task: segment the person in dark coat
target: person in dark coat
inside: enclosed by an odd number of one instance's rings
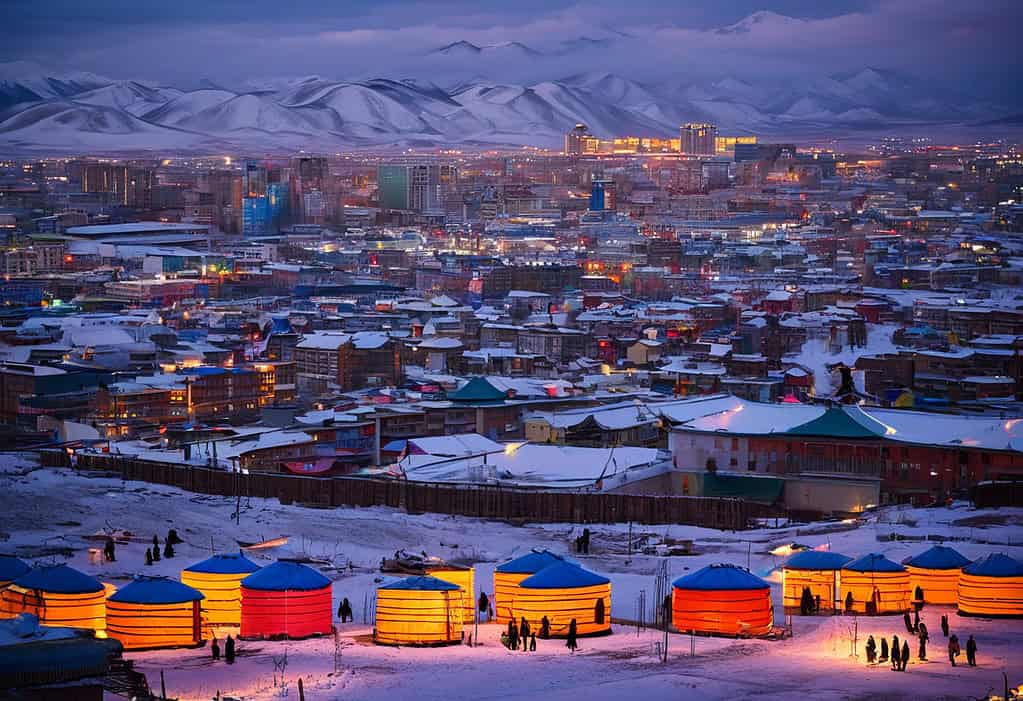
[[[522,616],[519,628],[519,635],[522,641],[522,651],[528,651],[528,639],[530,635],[530,627],[528,621]]]
[[[800,603],[800,614],[804,616],[809,615],[812,608],[812,596],[809,587],[804,587],[802,591]]]
[[[900,665],[901,651],[900,643],[897,635],[894,635],[892,639],[890,656],[891,662],[891,667],[893,671],[897,671]]]
[[[949,624],[947,615],[943,614],[941,617],[941,627],[944,637],[949,637]]]
[[[869,664],[874,664],[876,660],[877,648],[876,642],[873,636],[869,635],[865,648],[866,652],[867,662]]]
[[[918,631],[919,643],[918,658],[921,660],[926,660],[926,645],[929,640],[929,635],[925,624],[921,621]]]
[[[924,601],[924,594],[921,586],[918,585],[915,589],[914,598],[915,601],[918,602],[918,606],[922,608]]]
[[[540,637],[542,639],[550,639],[550,619],[545,615],[541,618]]]
[[[116,561],[115,552],[115,543],[113,538],[108,536],[106,539],[104,547],[104,554],[106,562],[112,562]]]
[[[481,620],[487,615],[490,606],[488,597],[486,592],[481,591],[478,601],[478,606],[479,616]]]
[[[509,642],[509,650],[516,650],[518,645],[519,637],[519,633],[517,624],[513,618],[509,623],[508,631],[507,631]]]
[[[907,611],[904,615],[904,624],[907,632],[912,633],[913,631],[913,627],[910,615]]]
[[[536,634],[532,633],[530,638],[529,651],[531,652],[535,652],[537,647],[536,638]]]
[[[949,660],[954,668],[956,665],[956,658],[961,652],[958,637],[954,634],[949,639],[948,648]]]
[[[342,615],[341,617],[342,623],[346,622],[354,622],[353,611],[349,601],[346,597],[342,599],[341,605]]]
[[[235,659],[235,643],[233,638],[229,635],[226,638],[224,651],[225,661],[229,664],[233,664]]]
[[[158,538],[155,534],[152,540],[154,548],[155,547],[159,547],[159,543]]]
[[[820,613],[821,607],[821,598],[819,594],[814,597],[814,613]]]
[[[218,661],[220,658],[220,647],[217,639],[214,637],[212,641],[211,649],[212,657],[212,661]]]
[[[159,545],[154,545],[152,549],[152,558],[155,563],[161,560],[160,554],[160,550]]]
[[[178,535],[175,529],[169,529],[166,540],[169,544],[175,545],[180,544],[184,542]]]
[[[910,648],[907,640],[903,642],[900,658],[901,667],[900,665],[900,671],[905,671],[907,666],[910,655]]]
[[[570,621],[566,644],[566,645],[573,654],[578,647],[577,638],[577,623],[575,617]]]
[[[879,663],[884,663],[888,661],[889,657],[889,651],[888,642],[886,638],[882,637],[880,647],[880,656],[878,660]]]
[[[919,632],[919,627],[921,623],[919,614],[919,610],[914,611],[913,624],[913,632]]]
[[[845,610],[847,613],[852,612],[854,604],[852,593],[850,590],[847,594],[845,601]]]
[[[971,633],[966,643],[966,655],[969,666],[974,667],[976,666],[976,659],[977,645],[973,635]]]
[[[172,544],[168,541],[167,541],[164,548],[163,555],[165,559],[170,559],[174,557],[175,553]]]
[[[584,528],[582,539],[583,554],[589,554],[590,546],[590,540],[591,536],[589,528]]]
[[[145,554],[145,562],[146,566],[150,566],[153,564],[152,553],[150,549],[146,547]]]

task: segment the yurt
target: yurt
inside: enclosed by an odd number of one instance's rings
[[[310,567],[294,561],[279,560],[244,578],[241,583],[241,613],[240,636],[244,638],[303,638],[332,632],[332,590],[330,580]]]
[[[261,568],[240,552],[232,554],[218,554],[184,569],[181,573],[181,582],[201,592],[204,597],[201,605],[204,624],[210,626],[238,626],[240,622],[241,602],[240,581]]]
[[[23,612],[34,614],[42,625],[85,628],[101,631],[105,629],[105,587],[98,580],[64,564],[55,566],[34,568],[14,581],[0,593],[0,605],[5,617],[12,617]]]
[[[28,565],[18,558],[12,556],[0,555],[0,589],[4,588],[12,582],[25,574],[31,569]]]
[[[884,614],[903,613],[910,609],[910,576],[905,566],[890,560],[882,554],[872,553],[845,564],[841,572],[841,595],[843,599],[843,610],[847,609],[846,603],[848,595],[852,595],[852,611],[858,613]]]
[[[511,614],[517,618],[525,617],[533,631],[539,631],[543,616],[549,617],[551,636],[560,637],[567,635],[571,620],[576,619],[577,634],[581,636],[606,634],[611,632],[611,585],[609,579],[569,562],[561,561],[550,565],[520,582],[514,596]]]
[[[189,586],[165,577],[139,576],[109,597],[106,606],[107,635],[120,641],[125,649],[149,649],[191,647],[201,644],[202,640],[200,613],[200,604],[204,594]]]
[[[377,588],[375,638],[378,644],[393,645],[435,645],[456,644],[461,642],[463,633],[462,615],[465,595],[459,585],[431,576],[414,576]]]
[[[546,550],[536,550],[498,566],[494,573],[494,590],[493,603],[496,621],[501,624],[506,625],[512,617],[511,609],[514,599],[518,592],[519,583],[526,578],[555,563],[564,562],[563,558]]]
[[[804,588],[808,588],[812,596],[819,597],[821,610],[829,611],[840,605],[839,593],[840,571],[845,564],[851,561],[851,557],[839,553],[827,551],[805,550],[792,555],[782,566],[783,588],[783,606],[787,609],[799,609]]]
[[[958,593],[958,611],[960,615],[991,617],[1023,617],[1023,562],[1002,554],[991,554],[964,567],[959,580]]]
[[[771,630],[773,623],[773,611],[769,583],[738,566],[729,564],[712,564],[674,581],[672,591],[672,623],[678,631],[723,635],[763,635]]]
[[[956,604],[958,599],[958,588],[961,569],[971,562],[957,551],[949,547],[937,545],[917,555],[903,560],[910,577],[910,599],[916,604],[916,591],[919,586],[924,598],[919,603],[950,605]]]
[[[442,567],[428,568],[427,575],[457,585],[462,591],[462,599],[463,607],[461,615],[461,619],[464,625],[468,625],[476,621],[476,607],[474,575],[474,569],[470,567],[461,567],[450,565],[446,565]]]

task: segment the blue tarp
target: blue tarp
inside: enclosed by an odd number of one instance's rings
[[[836,552],[824,551],[806,550],[792,555],[784,564],[784,569],[805,570],[838,570],[851,561],[851,557]]]
[[[905,571],[905,566],[892,561],[883,555],[878,553],[871,553],[846,564],[843,569],[860,572],[887,572],[892,573]]]
[[[968,559],[952,548],[945,546],[937,545],[915,556],[909,557],[902,561],[904,565],[927,569],[942,570],[950,570],[959,569],[970,563]]]
[[[436,591],[452,591],[459,590],[458,586],[452,583],[430,576],[414,576],[380,587],[380,589],[395,590]]]
[[[218,554],[186,568],[187,572],[222,574],[239,574],[256,572],[261,568],[240,552],[233,554]]]
[[[505,563],[495,568],[496,572],[508,574],[534,574],[547,567],[556,563],[565,561],[563,558],[546,550],[534,551]]]
[[[205,598],[203,594],[197,590],[180,582],[165,577],[143,576],[137,576],[132,582],[126,585],[109,597],[110,601],[125,603],[142,604],[170,604],[201,600]]]
[[[44,592],[63,594],[71,594],[92,593],[105,590],[103,586],[97,579],[66,565],[56,566],[35,568],[13,582],[18,586],[28,589],[37,589]]]
[[[537,573],[523,580],[519,586],[523,588],[539,589],[576,588],[601,585],[609,583],[609,579],[569,562],[561,561],[546,567]]]
[[[7,582],[13,581],[24,575],[30,570],[29,566],[17,557],[4,555],[0,557],[0,581]]]
[[[744,568],[730,564],[711,564],[694,573],[681,577],[673,582],[673,586],[680,589],[708,591],[734,591],[767,589],[771,586],[764,580],[754,575]]]
[[[964,567],[963,572],[970,575],[995,578],[1018,577],[1023,577],[1023,562],[999,553],[993,553]]]
[[[241,586],[250,589],[268,591],[309,591],[321,589],[330,585],[330,580],[312,568],[297,562],[283,560],[279,560],[250,575],[241,581]]]

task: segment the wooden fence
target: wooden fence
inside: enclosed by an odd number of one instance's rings
[[[740,499],[678,496],[659,496],[519,488],[488,485],[433,483],[362,477],[306,477],[279,473],[251,472],[247,475],[204,467],[151,461],[110,454],[78,455],[76,469],[113,472],[125,479],[168,485],[201,494],[279,499],[280,503],[324,507],[349,506],[384,506],[404,509],[410,513],[433,513],[522,522],[679,524],[731,530],[747,529],[751,519],[778,515],[775,511],[765,506]],[[41,464],[52,467],[71,467],[69,458],[64,451],[41,451]]]

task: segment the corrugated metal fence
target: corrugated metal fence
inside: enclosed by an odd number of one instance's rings
[[[745,529],[753,518],[774,516],[775,512],[766,507],[740,499],[675,496],[658,496],[518,488],[487,485],[405,482],[401,480],[354,477],[306,477],[276,473],[250,472],[247,476],[204,467],[142,460],[120,455],[78,455],[77,469],[111,471],[126,479],[169,485],[197,493],[225,496],[246,496],[278,499],[281,503],[324,507],[343,506],[385,506],[404,509],[411,513],[424,512],[502,520],[537,522],[679,524],[733,530]],[[69,457],[62,451],[40,451],[43,466],[70,467]]]

